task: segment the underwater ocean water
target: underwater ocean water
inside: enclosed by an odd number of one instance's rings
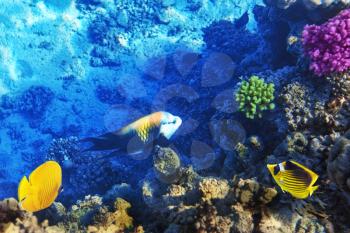
[[[0,0],[0,232],[43,233],[83,232],[97,233],[350,233],[350,2],[345,0],[104,0]]]

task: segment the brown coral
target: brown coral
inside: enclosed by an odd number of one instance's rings
[[[240,179],[236,185],[234,189],[234,193],[236,198],[242,205],[251,206],[255,205],[256,204],[266,204],[272,201],[275,196],[277,195],[277,191],[273,188],[268,188],[261,185],[255,180],[253,179],[248,179],[246,180]]]
[[[202,193],[202,197],[206,200],[217,199],[224,199],[228,193],[230,188],[228,183],[227,180],[212,178],[204,178],[203,180],[199,182],[199,189]]]
[[[212,205],[210,201],[206,201],[202,203],[201,203],[198,208],[198,212],[194,226],[197,233],[229,233],[230,229],[233,224],[229,216],[222,216],[218,215],[218,211],[214,205]]]
[[[30,213],[23,210],[19,207],[18,202],[14,198],[10,198],[4,200],[0,202],[0,232],[9,233],[61,233],[65,232],[56,227],[49,227],[47,219],[41,223],[38,222],[37,218]]]
[[[94,218],[95,226],[88,226],[88,232],[92,233],[96,232],[101,233],[122,232],[133,227],[133,218],[128,215],[127,210],[131,208],[131,204],[121,198],[117,198],[115,202],[115,207],[114,205],[115,211],[110,213],[106,208],[101,208],[98,213]]]

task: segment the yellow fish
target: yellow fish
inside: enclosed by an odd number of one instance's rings
[[[312,195],[315,190],[317,190],[318,186],[313,186],[318,179],[318,175],[309,169],[302,165],[294,161],[290,160],[291,161],[287,161],[277,164],[268,164],[267,167],[275,181],[279,186],[283,192],[288,192],[294,197],[300,199],[304,199]]]
[[[143,117],[114,132],[109,132],[99,136],[95,137],[86,138],[80,141],[86,142],[90,142],[94,145],[84,151],[99,150],[116,150],[126,152],[130,155],[140,154],[152,148],[156,142],[163,138],[169,140],[183,122],[180,117],[175,116],[170,113],[159,111]]]
[[[62,171],[60,166],[57,162],[53,161],[47,161],[35,169],[30,175],[28,180],[26,176],[23,177],[20,182],[18,188],[18,199],[23,209],[30,212],[34,212],[42,210],[47,208],[54,202],[57,197],[59,193],[62,181]]]

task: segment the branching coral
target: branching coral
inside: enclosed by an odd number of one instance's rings
[[[238,91],[236,94],[236,100],[239,104],[239,110],[245,113],[246,117],[254,120],[255,116],[262,117],[262,112],[266,110],[271,110],[275,107],[272,102],[274,99],[274,83],[265,83],[265,81],[257,76],[251,76],[248,82],[243,80]]]
[[[307,25],[304,29],[302,35],[303,44],[305,52],[311,59],[310,69],[318,76],[327,75],[336,72],[342,72],[347,71],[350,67],[350,9],[346,9],[341,12],[335,17],[330,19],[325,23],[321,25]]]

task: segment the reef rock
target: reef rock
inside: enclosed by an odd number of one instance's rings
[[[178,156],[175,151],[174,151],[170,148],[164,148],[157,146],[153,157],[154,167],[155,173],[158,179],[159,179],[163,182],[170,183],[176,182],[179,178],[180,166],[180,160]]]
[[[131,206],[131,204],[121,198],[117,198],[114,205],[115,212],[108,212],[108,209],[104,208],[101,208],[94,218],[95,226],[88,226],[88,232],[93,233],[99,233],[120,232],[124,232],[125,230],[133,227],[133,218],[128,215],[127,211]]]
[[[327,164],[328,164],[327,169],[328,175],[338,186],[341,189],[350,194],[350,130],[345,135],[339,138],[331,149]]]
[[[0,232],[9,233],[23,232],[26,233],[63,233],[65,232],[56,227],[49,227],[48,221],[46,220],[41,223],[39,223],[37,218],[30,213],[25,211],[21,209],[18,202],[14,198],[10,198],[4,200],[0,202]]]
[[[281,206],[277,208],[266,208],[262,213],[261,219],[258,228],[258,232],[265,233],[272,233],[270,232],[279,233],[306,233],[304,232],[313,233],[327,233],[326,229],[319,221],[315,216],[305,214],[301,215],[297,212],[292,210],[288,207],[284,206]]]
[[[257,204],[266,204],[272,201],[277,195],[277,191],[273,188],[269,188],[265,187],[257,182],[257,181],[253,179],[249,179],[245,180],[244,179],[240,179],[233,189],[234,190],[234,194],[238,202],[245,206],[253,206]]]

